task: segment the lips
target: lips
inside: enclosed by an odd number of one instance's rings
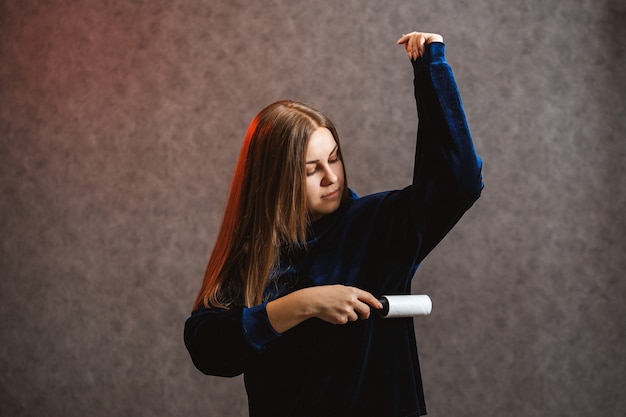
[[[340,194],[339,189],[338,189],[322,196],[322,200],[323,199],[331,200],[337,198]]]

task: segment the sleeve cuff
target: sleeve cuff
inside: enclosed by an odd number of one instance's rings
[[[434,42],[427,44],[424,56],[412,62],[415,68],[422,66],[427,66],[431,64],[439,64],[446,63],[445,48],[445,44],[441,42]]]
[[[441,42],[433,42],[428,45],[430,47],[426,49],[425,59],[428,59],[432,63],[446,63],[445,48],[445,44]]]
[[[251,347],[256,350],[262,350],[265,346],[265,345],[281,336],[282,335],[274,330],[269,321],[266,310],[266,303],[261,304],[250,308],[244,308],[243,313],[243,326],[244,338]]]

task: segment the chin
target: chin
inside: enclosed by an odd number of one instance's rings
[[[313,211],[310,216],[311,216],[312,221],[316,221],[327,215],[332,213],[338,209],[340,205],[338,201],[336,204],[328,205],[325,207],[318,210]]]

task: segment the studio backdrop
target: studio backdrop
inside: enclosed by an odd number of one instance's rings
[[[304,101],[332,118],[342,139],[350,185],[359,194],[401,188],[410,183],[417,121],[412,88],[412,71],[404,50],[395,44],[400,34],[415,30],[441,33],[459,85],[476,147],[484,162],[484,195],[422,265],[414,280],[413,291],[432,298],[432,314],[414,319],[430,416],[500,416],[523,417],[621,416],[625,407],[626,213],[625,7],[620,1],[388,0],[253,1],[231,0],[4,1],[0,5],[0,415],[20,417],[65,416],[247,416],[247,404],[242,377],[227,379],[204,376],[194,368],[182,341],[183,325],[199,288],[220,221],[234,165],[248,123],[263,106],[280,99]]]

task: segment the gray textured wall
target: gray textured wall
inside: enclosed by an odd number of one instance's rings
[[[241,379],[206,378],[193,368],[182,343],[182,326],[198,288],[216,232],[236,155],[249,120],[266,104],[282,97],[302,100],[324,110],[336,123],[344,142],[351,184],[360,194],[404,186],[410,179],[415,126],[410,67],[403,51],[393,43],[402,32],[417,29],[444,33],[484,169],[486,188],[482,198],[424,264],[415,281],[414,292],[429,293],[434,300],[433,315],[416,321],[429,409],[432,416],[622,416],[625,403],[625,202],[625,7],[618,1],[393,0],[253,1],[211,0],[0,1],[0,416],[246,416],[247,405]]]

